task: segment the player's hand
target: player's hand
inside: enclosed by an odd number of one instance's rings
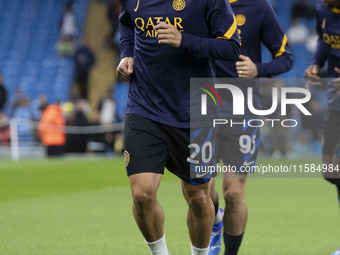
[[[309,89],[309,86],[314,85],[312,86],[317,86],[321,85],[320,76],[319,77],[320,67],[317,65],[311,65],[305,70],[304,75],[304,76],[306,80],[306,88]]]
[[[236,62],[236,69],[239,77],[242,78],[253,78],[257,77],[258,73],[257,66],[252,61],[249,57],[242,55],[239,56],[239,61]]]
[[[177,48],[179,47],[181,43],[182,35],[173,25],[168,24],[164,22],[157,21],[157,25],[154,28],[155,31],[157,31],[158,43],[161,44],[167,44],[173,47]]]
[[[320,67],[317,65],[312,65],[310,66],[305,70],[304,75],[305,78],[318,79],[320,79],[320,76],[318,75],[320,71]]]
[[[128,81],[129,81],[134,71],[134,58],[132,57],[126,57],[122,58],[117,68],[116,69],[116,75],[122,78],[123,80]]]
[[[335,79],[334,78],[333,82],[337,90],[337,94],[340,94],[340,77],[339,77]],[[340,74],[340,69],[336,67],[335,70],[336,73],[339,74]]]

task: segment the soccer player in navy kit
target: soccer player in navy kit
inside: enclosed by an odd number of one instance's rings
[[[241,48],[241,54],[238,61],[216,61],[216,78],[243,78],[272,77],[288,71],[292,68],[293,62],[293,58],[287,44],[287,38],[279,24],[277,17],[270,3],[266,0],[229,0],[236,17],[239,33]],[[221,229],[224,224],[224,231],[225,255],[233,255],[237,253],[241,243],[246,226],[248,210],[245,199],[246,181],[247,174],[243,173],[229,173],[223,181],[223,194],[226,204],[224,216],[222,209],[219,209],[218,202],[219,201],[218,194],[214,188],[214,180],[211,181],[211,193],[215,208],[215,219],[210,246],[210,255],[218,254],[221,246]],[[255,165],[259,146],[259,128],[245,127],[239,125],[232,128],[221,125],[216,128],[217,160],[221,159],[225,165],[235,166],[239,169],[244,166],[251,166]],[[254,107],[261,110],[261,99],[258,81],[244,79],[237,82],[239,87],[246,95],[247,87],[253,86],[254,92]],[[223,107],[220,116],[223,119],[230,119],[239,120],[232,114],[232,100],[226,99],[223,100]],[[273,59],[268,63],[261,63],[261,42],[265,45],[272,54]],[[246,110],[245,115],[239,118],[245,119],[258,118]]]
[[[339,204],[340,202],[340,170],[336,170],[340,168],[340,83],[339,79],[340,75],[340,0],[319,0],[316,2],[317,20],[317,25],[316,29],[319,37],[316,50],[312,64],[305,72],[305,77],[315,80],[319,79],[319,71],[324,66],[326,61],[328,60],[328,76],[329,80],[327,86],[328,108],[325,118],[323,130],[323,143],[322,147],[323,157],[323,163],[331,166],[327,172],[323,173],[325,178],[330,182],[336,186],[338,194]],[[340,254],[340,248],[337,252],[332,254],[336,255]],[[333,172],[330,168],[333,167]]]
[[[164,215],[156,196],[165,167],[180,178],[184,196],[189,206],[187,222],[191,241],[192,254],[208,255],[209,240],[214,216],[213,205],[210,198],[209,179],[190,179],[190,166],[187,160],[190,154],[190,117],[189,100],[190,78],[199,77],[214,77],[213,59],[222,59],[235,61],[240,53],[236,23],[230,5],[224,0],[204,0],[200,1],[190,0],[127,0],[121,2],[124,10],[120,16],[121,60],[116,70],[117,75],[130,82],[125,127],[125,163],[133,197],[133,211],[136,222],[145,239],[151,254],[168,255],[164,232]]]

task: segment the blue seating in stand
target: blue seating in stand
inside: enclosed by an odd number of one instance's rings
[[[9,97],[8,102],[12,102],[17,88],[21,88],[31,101],[38,97],[39,94],[43,93],[47,95],[49,102],[53,102],[57,99],[68,100],[69,92],[71,87],[73,75],[73,61],[70,59],[60,59],[56,52],[56,44],[59,39],[58,23],[63,11],[64,6],[69,0],[0,0],[0,70],[4,76],[4,83],[8,92]],[[81,33],[85,24],[88,4],[88,0],[74,0],[74,10],[78,17]],[[10,103],[8,103],[5,110],[8,114],[10,111]]]

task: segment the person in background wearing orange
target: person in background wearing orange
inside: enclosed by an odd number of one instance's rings
[[[60,102],[55,103],[57,104],[52,104],[48,106],[43,113],[39,125],[39,136],[44,144],[47,148],[47,154],[50,158],[50,156],[62,156],[64,152],[64,146],[66,142],[66,137],[64,132],[65,122],[62,111],[60,106]]]

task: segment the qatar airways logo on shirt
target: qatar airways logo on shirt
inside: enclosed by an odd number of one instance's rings
[[[331,46],[331,48],[336,49],[340,49],[340,35],[335,35],[331,34],[323,33],[322,38],[323,36],[323,41],[327,44]]]
[[[153,30],[153,29],[157,23],[157,21],[164,22],[168,24],[172,25],[181,32],[185,31],[184,30],[182,23],[183,21],[181,17],[176,17],[172,18],[166,17],[147,17],[149,18],[136,17],[134,23],[135,21],[135,25],[140,31],[145,32],[145,37],[151,37],[149,38],[157,37],[157,31]]]
[[[208,94],[217,108],[218,106],[216,99],[220,102],[220,106],[223,107],[221,95],[223,99],[223,93],[231,93],[233,102],[232,111],[234,118],[241,119],[245,114],[245,102],[247,98],[247,106],[251,114],[258,116],[269,116],[275,112],[280,106],[281,116],[287,116],[287,112],[288,105],[293,105],[299,109],[305,116],[311,116],[312,114],[308,111],[304,105],[305,104],[310,101],[311,97],[310,91],[304,88],[288,87],[282,88],[279,95],[279,89],[274,87],[272,90],[272,106],[268,109],[255,109],[253,101],[253,87],[248,87],[246,96],[244,93],[239,87],[229,84],[215,84],[214,87],[207,85],[205,85],[210,91],[204,88],[199,88],[206,93],[201,95],[201,115],[204,116],[208,115]],[[263,119],[258,119],[244,120],[243,124],[254,127],[262,127],[266,121],[271,123],[273,128],[276,122],[281,122],[282,127],[294,127],[298,125],[298,121],[291,119],[265,119],[265,121]],[[231,124],[232,120],[222,119],[214,119],[213,126],[224,124]],[[289,95],[295,95],[292,97]]]

